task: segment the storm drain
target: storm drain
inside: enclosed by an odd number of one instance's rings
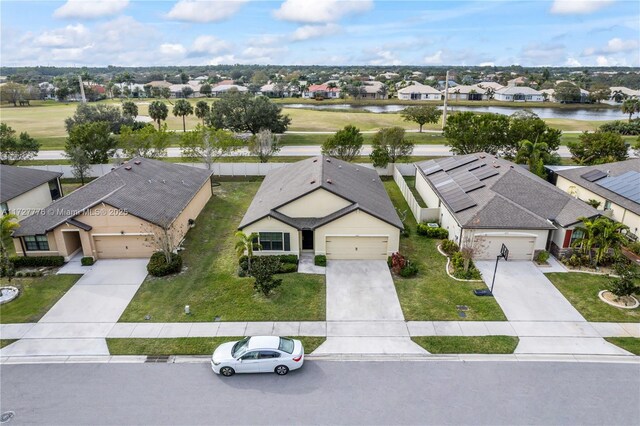
[[[0,416],[0,424],[8,423],[11,419],[12,420],[15,415],[15,413],[11,411],[9,411],[2,413]]]
[[[145,363],[167,363],[169,360],[169,356],[147,356]]]

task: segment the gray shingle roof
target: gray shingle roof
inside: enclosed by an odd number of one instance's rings
[[[564,170],[556,170],[555,173],[580,186],[611,201],[616,204],[636,214],[640,215],[640,205],[632,200],[622,196],[598,184],[598,181],[590,182],[581,176],[597,169],[614,177],[622,175],[630,171],[640,172],[640,159],[635,158],[624,161]]]
[[[542,179],[523,168],[508,161],[483,153],[477,153],[448,159],[430,160],[415,165],[462,226],[466,228],[544,229],[556,229],[550,221],[565,227],[576,223],[579,217],[593,217],[599,214],[595,209],[583,202],[579,201]],[[470,201],[470,207],[455,212],[444,195],[440,192],[438,184],[445,181],[458,182],[462,189],[467,185],[473,189],[465,191]],[[476,176],[491,176],[480,180],[481,187],[468,185],[469,172]]]
[[[402,229],[403,225],[376,171],[365,167],[356,165],[333,158],[322,156],[311,158],[288,165],[268,173],[239,225],[241,229],[267,216],[272,216],[299,229],[306,228],[312,229],[351,211],[360,209],[392,225]],[[275,210],[319,188],[322,188],[352,203],[340,215],[336,212],[323,218],[288,218]]]
[[[37,214],[20,221],[20,227],[14,232],[14,236],[43,234],[64,222],[68,222],[79,214],[97,204],[102,202],[152,223],[162,226],[169,226],[184,209],[203,185],[210,177],[212,172],[204,169],[143,158],[136,158],[93,181],[55,202],[45,209],[43,214]]]
[[[5,165],[0,165],[0,202],[5,202],[14,198],[39,186],[63,175],[62,173],[28,168]]]

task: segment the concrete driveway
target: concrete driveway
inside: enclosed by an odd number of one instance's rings
[[[586,321],[532,262],[528,261],[500,261],[497,271],[493,294],[509,321]],[[476,266],[482,273],[484,281],[490,286],[496,261],[475,261]]]
[[[40,321],[40,323],[116,323],[144,280],[147,274],[146,267],[148,259],[115,259],[113,260],[100,260],[50,309]]]
[[[326,270],[326,300],[327,321],[404,321],[399,301],[389,269],[385,261],[363,261],[329,260]]]

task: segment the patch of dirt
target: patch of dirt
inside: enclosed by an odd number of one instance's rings
[[[630,307],[635,305],[638,301],[632,296],[627,296],[619,297],[615,295],[609,291],[602,292],[602,297],[612,304],[618,305],[622,307]]]

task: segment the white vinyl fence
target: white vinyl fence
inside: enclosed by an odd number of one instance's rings
[[[404,176],[415,176],[415,167],[411,164],[411,171],[405,167],[401,170],[398,166],[408,166],[406,165],[395,165],[393,171],[393,177],[409,206],[414,217],[418,223],[429,222],[437,222],[439,219],[439,208],[429,208],[421,207],[404,178]]]

